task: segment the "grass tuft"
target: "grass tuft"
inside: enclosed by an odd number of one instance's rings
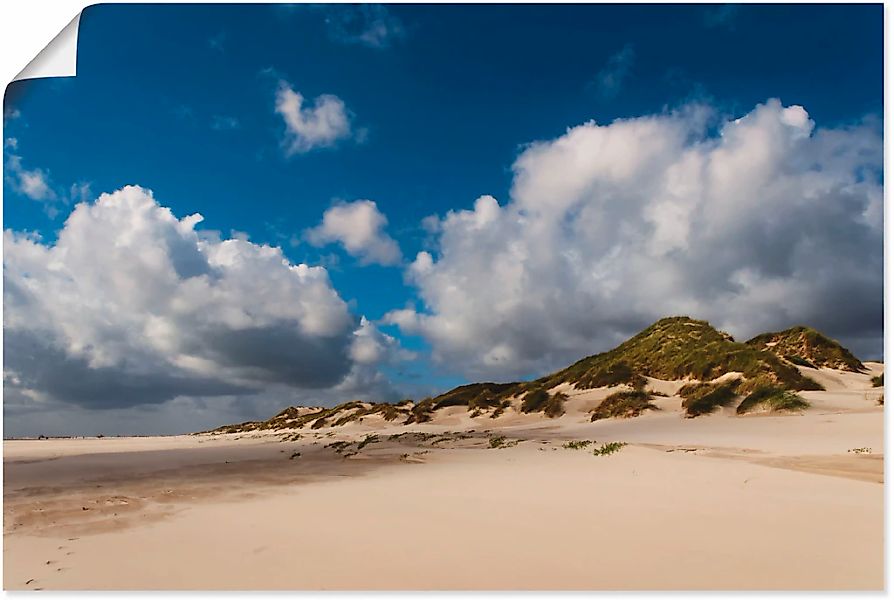
[[[745,414],[763,409],[775,412],[784,411],[796,411],[805,409],[809,407],[809,403],[796,393],[789,390],[785,390],[776,386],[761,386],[751,392],[741,401],[736,410],[737,414]]]
[[[596,408],[591,411],[591,421],[615,417],[628,418],[640,416],[645,410],[659,410],[652,402],[649,394],[641,390],[615,392],[602,401]]]
[[[692,418],[714,412],[717,408],[730,405],[736,397],[736,390],[740,382],[737,380],[718,384],[700,384],[683,386],[679,393],[684,398],[682,405],[686,412],[686,418]]]
[[[796,365],[815,369],[819,368],[815,364],[808,360],[802,357],[795,355],[784,355],[783,358]]]

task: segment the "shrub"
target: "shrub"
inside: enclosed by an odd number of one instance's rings
[[[884,373],[883,373],[879,375],[871,378],[871,382],[873,387],[882,387],[884,384]]]
[[[649,394],[641,390],[632,390],[613,393],[600,403],[596,408],[591,411],[591,421],[608,418],[615,417],[629,418],[639,416],[646,410],[657,410],[657,407],[651,403]]]

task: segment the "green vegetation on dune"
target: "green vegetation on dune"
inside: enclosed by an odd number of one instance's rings
[[[511,406],[511,400],[505,400],[500,403],[491,415],[491,418],[495,419],[501,416],[505,411],[505,410]],[[473,418],[475,415],[473,412]]]
[[[527,392],[522,400],[521,409],[523,413],[541,412],[550,418],[556,418],[564,414],[564,402],[567,398],[566,394],[559,392],[551,394],[544,388],[536,388]]]
[[[593,454],[596,456],[605,456],[613,454],[620,451],[624,447],[628,445],[626,442],[609,442],[602,444],[599,448],[594,449]]]
[[[880,387],[884,386],[884,373],[880,374],[871,378],[871,382],[873,387]]]
[[[621,391],[611,394],[600,403],[596,408],[591,411],[591,421],[615,417],[626,418],[637,417],[647,410],[659,410],[651,401],[651,395],[641,390],[632,390],[630,391]]]
[[[866,370],[866,366],[850,352],[836,341],[828,337],[816,330],[805,326],[798,326],[782,331],[761,334],[745,342],[750,346],[761,350],[765,350],[796,364],[813,368],[826,367],[856,372],[862,372]]]
[[[816,369],[818,369],[817,365],[802,357],[794,355],[784,355],[783,358],[792,363],[796,365]]]
[[[621,387],[592,412],[592,420],[620,416],[637,416],[646,410],[655,410],[645,389],[648,377],[666,380],[693,379],[697,384],[682,387],[680,394],[688,417],[705,414],[768,386],[788,391],[821,390],[822,386],[799,371],[798,367],[834,366],[854,370],[864,369],[863,364],[836,342],[809,328],[801,327],[758,336],[747,343],[736,342],[731,336],[714,328],[709,323],[681,316],[661,319],[612,350],[587,357],[566,368],[532,381],[501,383],[486,382],[462,385],[436,397],[425,398],[417,403],[405,399],[397,404],[350,402],[331,408],[290,407],[268,420],[224,426],[211,431],[215,433],[233,433],[258,430],[339,427],[372,416],[405,424],[430,422],[438,410],[456,406],[465,407],[473,417],[487,415],[496,419],[515,403],[523,413],[540,413],[553,419],[564,414],[567,395],[551,391],[566,383],[577,389]],[[740,373],[742,379],[717,385],[706,383],[730,372]],[[879,376],[877,386],[884,380]]]
[[[561,416],[565,413],[564,404],[568,397],[567,395],[561,392],[557,392],[553,394],[544,406],[543,411],[546,416],[550,418],[556,418]]]
[[[687,419],[710,413],[721,407],[729,406],[737,398],[736,393],[741,383],[738,379],[716,384],[705,383],[683,386],[679,393],[684,399],[682,403]]]
[[[707,322],[694,320],[687,317],[663,318],[613,350],[586,358],[565,369],[537,381],[547,389],[561,382],[568,382],[582,388],[625,383],[636,389],[643,386],[645,376],[667,380],[694,379],[702,381],[716,378],[729,372],[741,372],[746,379],[757,379],[778,384],[789,389],[821,389],[820,385],[804,376],[793,366],[784,362],[774,354],[734,341],[732,337],[711,327]]]
[[[508,393],[512,393],[521,384],[515,383],[494,383],[488,382],[463,385],[434,398],[432,410],[453,406],[465,406],[472,410],[479,408],[485,409],[498,406]]]
[[[780,411],[793,411],[802,410],[809,407],[809,403],[795,392],[774,386],[762,386],[749,393],[740,403],[737,408],[737,414],[745,414],[759,410]]]

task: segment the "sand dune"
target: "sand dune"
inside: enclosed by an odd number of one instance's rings
[[[828,391],[802,393],[813,405],[803,413],[738,416],[729,408],[697,419],[683,419],[679,397],[655,398],[660,409],[636,418],[590,422],[587,414],[610,390],[567,390],[566,415],[556,420],[509,410],[497,419],[471,417],[463,406],[442,410],[431,423],[400,425],[378,419],[331,428],[169,437],[5,441],[4,446],[4,588],[11,589],[881,589],[883,585],[883,409],[868,379],[882,367],[871,362],[869,374],[811,369]],[[613,440],[629,444],[608,456],[594,456],[592,449]],[[681,383],[649,380],[649,388],[672,394]],[[574,439],[595,442],[577,451],[563,446]]]

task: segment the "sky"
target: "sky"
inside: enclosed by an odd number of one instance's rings
[[[613,346],[661,317],[684,314],[706,320],[741,339],[799,324],[817,327],[867,359],[883,356],[883,10],[881,5],[565,5],[144,5],[101,5],[88,7],[80,20],[77,77],[13,82],[4,96],[4,436],[182,433],[270,415],[290,404],[329,405],[354,399],[386,401],[432,395],[466,382],[536,377]]]

